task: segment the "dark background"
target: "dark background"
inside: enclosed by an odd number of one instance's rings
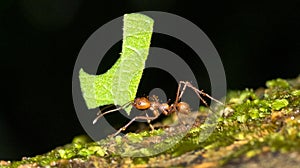
[[[15,1],[11,0],[0,1],[0,86],[1,91],[0,112],[0,159],[20,160],[22,156],[32,156],[44,153],[56,147],[70,142],[74,136],[85,133],[78,120],[73,107],[72,96],[72,73],[76,58],[82,46],[90,35],[105,23],[126,13],[148,10],[155,10],[173,13],[181,16],[196,24],[204,31],[214,44],[220,55],[226,72],[228,89],[256,88],[264,85],[266,80],[277,78],[295,78],[299,75],[300,33],[300,16],[299,3],[293,2],[285,2],[277,3],[272,1],[249,4],[234,1],[203,3],[195,4],[189,1],[178,2],[174,0],[154,1],[135,0],[129,1],[115,1],[111,4],[100,2],[93,2],[81,0],[46,0],[42,1],[26,0]],[[182,55],[193,54],[187,47],[177,47],[180,43],[162,36],[156,35],[151,45],[163,47]],[[117,45],[112,53],[119,53],[121,48]],[[206,90],[209,86],[204,78],[203,87]]]

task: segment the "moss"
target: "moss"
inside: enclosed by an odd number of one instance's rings
[[[251,89],[247,89],[240,91],[230,91],[226,99],[226,106],[219,111],[215,111],[215,114],[221,114],[221,117],[213,116],[217,123],[209,122],[203,123],[203,117],[214,115],[209,113],[207,108],[202,107],[194,124],[191,129],[187,132],[186,125],[180,124],[173,127],[159,129],[152,132],[146,131],[139,133],[129,133],[124,136],[109,137],[98,142],[91,142],[87,136],[75,137],[72,143],[55,149],[45,154],[30,158],[25,158],[20,161],[16,161],[11,163],[2,161],[2,166],[18,167],[20,165],[26,165],[32,167],[47,166],[64,167],[62,166],[85,167],[93,166],[98,167],[169,167],[204,166],[211,166],[215,167],[233,164],[242,164],[254,158],[260,157],[272,153],[279,153],[283,155],[291,152],[295,154],[295,158],[300,157],[300,98],[299,94],[300,82],[300,77],[293,80],[276,79],[266,82],[266,88],[262,90],[258,91]],[[211,133],[204,130],[214,129]],[[239,162],[235,162],[238,158]],[[300,160],[296,163],[300,164]]]
[[[277,79],[271,80],[266,82],[266,86],[269,88],[278,88],[276,87],[285,88],[289,88],[290,86],[290,85],[287,80],[286,80],[279,78]]]
[[[275,99],[271,104],[272,109],[277,110],[279,110],[287,106],[289,103],[287,99]]]

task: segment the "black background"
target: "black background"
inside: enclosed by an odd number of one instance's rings
[[[0,77],[1,83],[0,120],[0,159],[19,159],[23,156],[32,156],[44,153],[56,147],[70,142],[74,136],[85,133],[78,120],[73,107],[72,96],[72,73],[76,58],[82,46],[90,35],[105,23],[126,13],[150,10],[155,10],[173,13],[183,17],[198,25],[212,41],[219,53],[223,62],[226,73],[228,89],[256,88],[264,85],[266,80],[277,78],[293,78],[298,76],[299,72],[300,36],[300,17],[299,2],[285,2],[277,3],[272,1],[248,4],[234,1],[204,3],[200,1],[198,4],[188,1],[177,1],[173,0],[155,1],[136,0],[128,1],[115,1],[110,4],[97,1],[69,0],[47,0],[43,1],[25,0],[16,1],[7,0],[0,2]],[[163,47],[182,55],[192,54],[189,49],[177,47],[180,43],[158,35],[154,37],[151,45]],[[121,47],[115,46],[116,50],[111,52],[116,54],[120,52]],[[204,78],[203,87],[206,90],[209,86]]]

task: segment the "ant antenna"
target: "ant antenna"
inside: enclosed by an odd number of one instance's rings
[[[102,114],[100,109],[99,112],[97,114],[98,116],[93,120],[93,124],[95,124],[100,118],[106,114],[117,111],[123,109],[127,107],[131,104],[132,104],[132,101],[130,101],[121,106],[115,109],[110,110],[103,113]],[[104,109],[108,108],[110,106],[103,108]]]

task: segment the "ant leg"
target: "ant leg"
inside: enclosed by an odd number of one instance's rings
[[[208,107],[208,105],[206,101],[202,98],[198,92],[198,89],[193,86],[190,82],[184,81],[180,81],[180,84],[184,84],[184,87],[183,88],[180,96],[182,96],[187,86],[191,88],[192,90],[193,88],[193,90],[201,101]]]
[[[101,111],[99,110],[100,111],[96,114],[99,115],[93,120],[93,124],[95,124],[100,118],[106,114],[120,110],[125,108],[131,104],[133,102],[129,101],[131,102],[128,102],[121,106],[115,109],[111,110],[105,112],[100,114]]]
[[[224,105],[223,103],[216,99],[212,97],[208,94],[204,92],[203,91],[198,89],[191,84],[190,82],[186,81],[181,81],[179,82],[192,89],[193,89],[193,90],[205,105],[208,106],[206,102],[200,95],[200,94],[205,96],[218,103],[222,105]]]
[[[147,121],[152,131],[154,130],[154,128],[152,124],[150,122],[152,121],[148,119]],[[150,118],[149,117],[148,114],[146,112],[146,117]]]
[[[157,96],[153,95],[150,97],[150,100],[153,100],[155,102],[159,102],[159,100]]]
[[[196,90],[193,89],[197,95],[200,100],[208,107],[209,107],[207,103]]]
[[[100,108],[98,112],[97,111],[97,116],[101,114],[102,112],[103,111],[104,111],[108,108],[112,107],[114,105],[108,105],[106,106],[100,110]]]
[[[179,82],[179,84],[178,84],[178,89],[177,89],[176,98],[174,103],[178,103],[179,100],[179,101],[182,95],[182,92],[180,92],[180,89],[181,89],[181,81]],[[179,94],[180,93],[180,95]],[[180,95],[181,95],[181,96]],[[180,98],[179,98],[180,97]]]
[[[187,85],[185,84],[187,83],[183,83],[184,85],[180,94],[178,98],[179,101],[181,99],[183,94],[185,91]],[[181,86],[182,82],[183,81],[180,81],[179,86]],[[178,87],[178,89],[179,89],[179,88]]]
[[[204,92],[203,91],[198,89],[191,84],[190,82],[186,82],[186,85],[192,89],[196,92],[198,92],[198,93],[203,95],[211,99],[212,100],[213,100],[218,103],[222,105],[224,105],[222,102],[212,97],[208,94]]]
[[[153,120],[157,118],[158,116],[151,117],[145,116],[137,116],[135,117],[129,122],[124,126],[121,128],[115,133],[112,135],[114,136],[118,135],[120,132],[126,130],[126,128],[136,120],[138,119],[147,120],[148,121],[149,120]]]

